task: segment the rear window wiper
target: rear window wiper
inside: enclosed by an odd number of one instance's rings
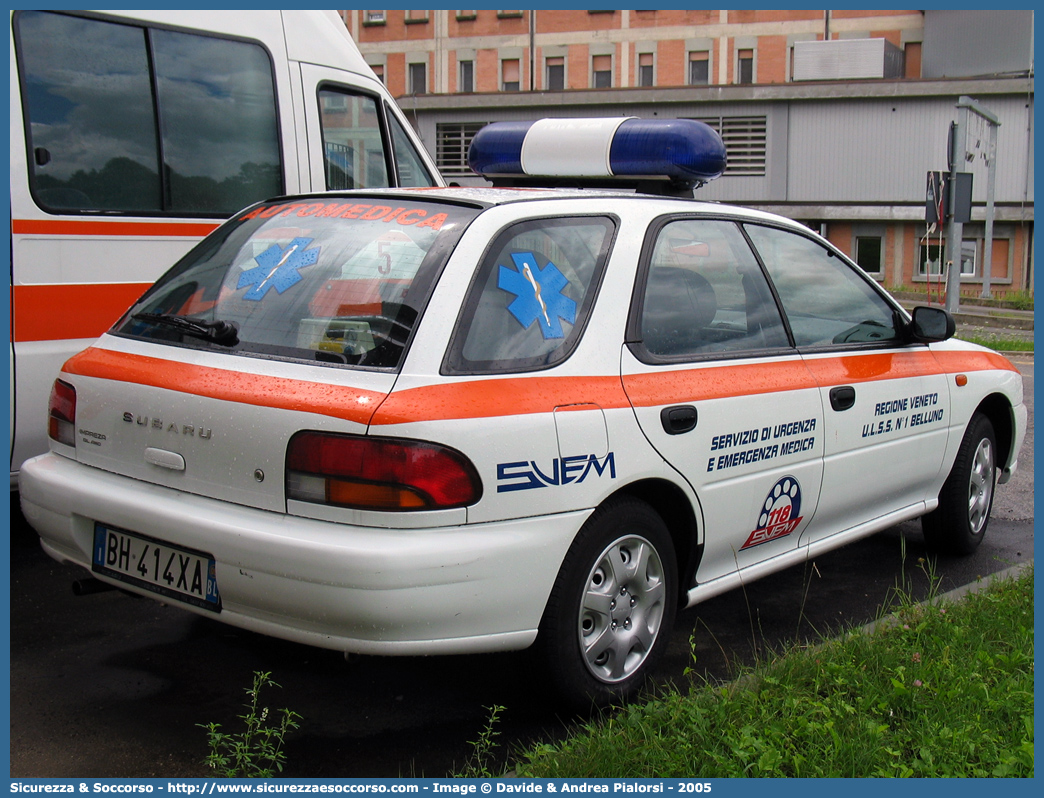
[[[141,312],[132,315],[133,319],[157,325],[173,328],[186,335],[194,337],[223,346],[233,346],[239,343],[237,327],[233,323],[221,320],[207,322],[185,316]]]

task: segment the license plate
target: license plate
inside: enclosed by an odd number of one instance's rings
[[[96,522],[95,527],[92,566],[93,571],[151,591],[172,599],[220,613],[221,604],[217,586],[214,559],[205,553],[177,546]]]

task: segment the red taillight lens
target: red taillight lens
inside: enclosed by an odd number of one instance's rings
[[[464,455],[447,447],[415,441],[311,432],[301,432],[291,439],[287,454],[287,498],[361,509],[384,510],[428,510],[461,507],[475,503],[482,496],[481,482],[473,465]]]
[[[53,385],[49,401],[48,434],[51,439],[66,445],[75,446],[75,427],[76,393],[73,386],[61,380],[56,380]]]

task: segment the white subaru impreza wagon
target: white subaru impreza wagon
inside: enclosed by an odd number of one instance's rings
[[[550,681],[565,695],[605,705],[631,696],[665,646],[676,610],[912,518],[923,517],[924,536],[933,547],[971,553],[986,533],[995,486],[1013,474],[1027,424],[1020,376],[1005,357],[953,338],[953,320],[939,308],[904,310],[840,252],[802,225],[776,216],[692,199],[692,188],[724,170],[725,150],[711,129],[689,120],[614,119],[492,124],[475,140],[470,161],[495,187],[347,191],[272,200],[247,209],[216,230],[173,267],[96,344],[67,362],[53,388],[49,416],[50,452],[24,465],[20,487],[23,510],[51,557],[90,569],[96,578],[256,632],[345,652],[386,655],[479,652],[539,647]]]

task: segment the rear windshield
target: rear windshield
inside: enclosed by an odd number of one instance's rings
[[[112,330],[116,334],[198,348],[374,368],[397,368],[441,269],[458,237],[478,210],[423,201],[339,197],[270,203],[255,207],[218,229],[164,275]]]

